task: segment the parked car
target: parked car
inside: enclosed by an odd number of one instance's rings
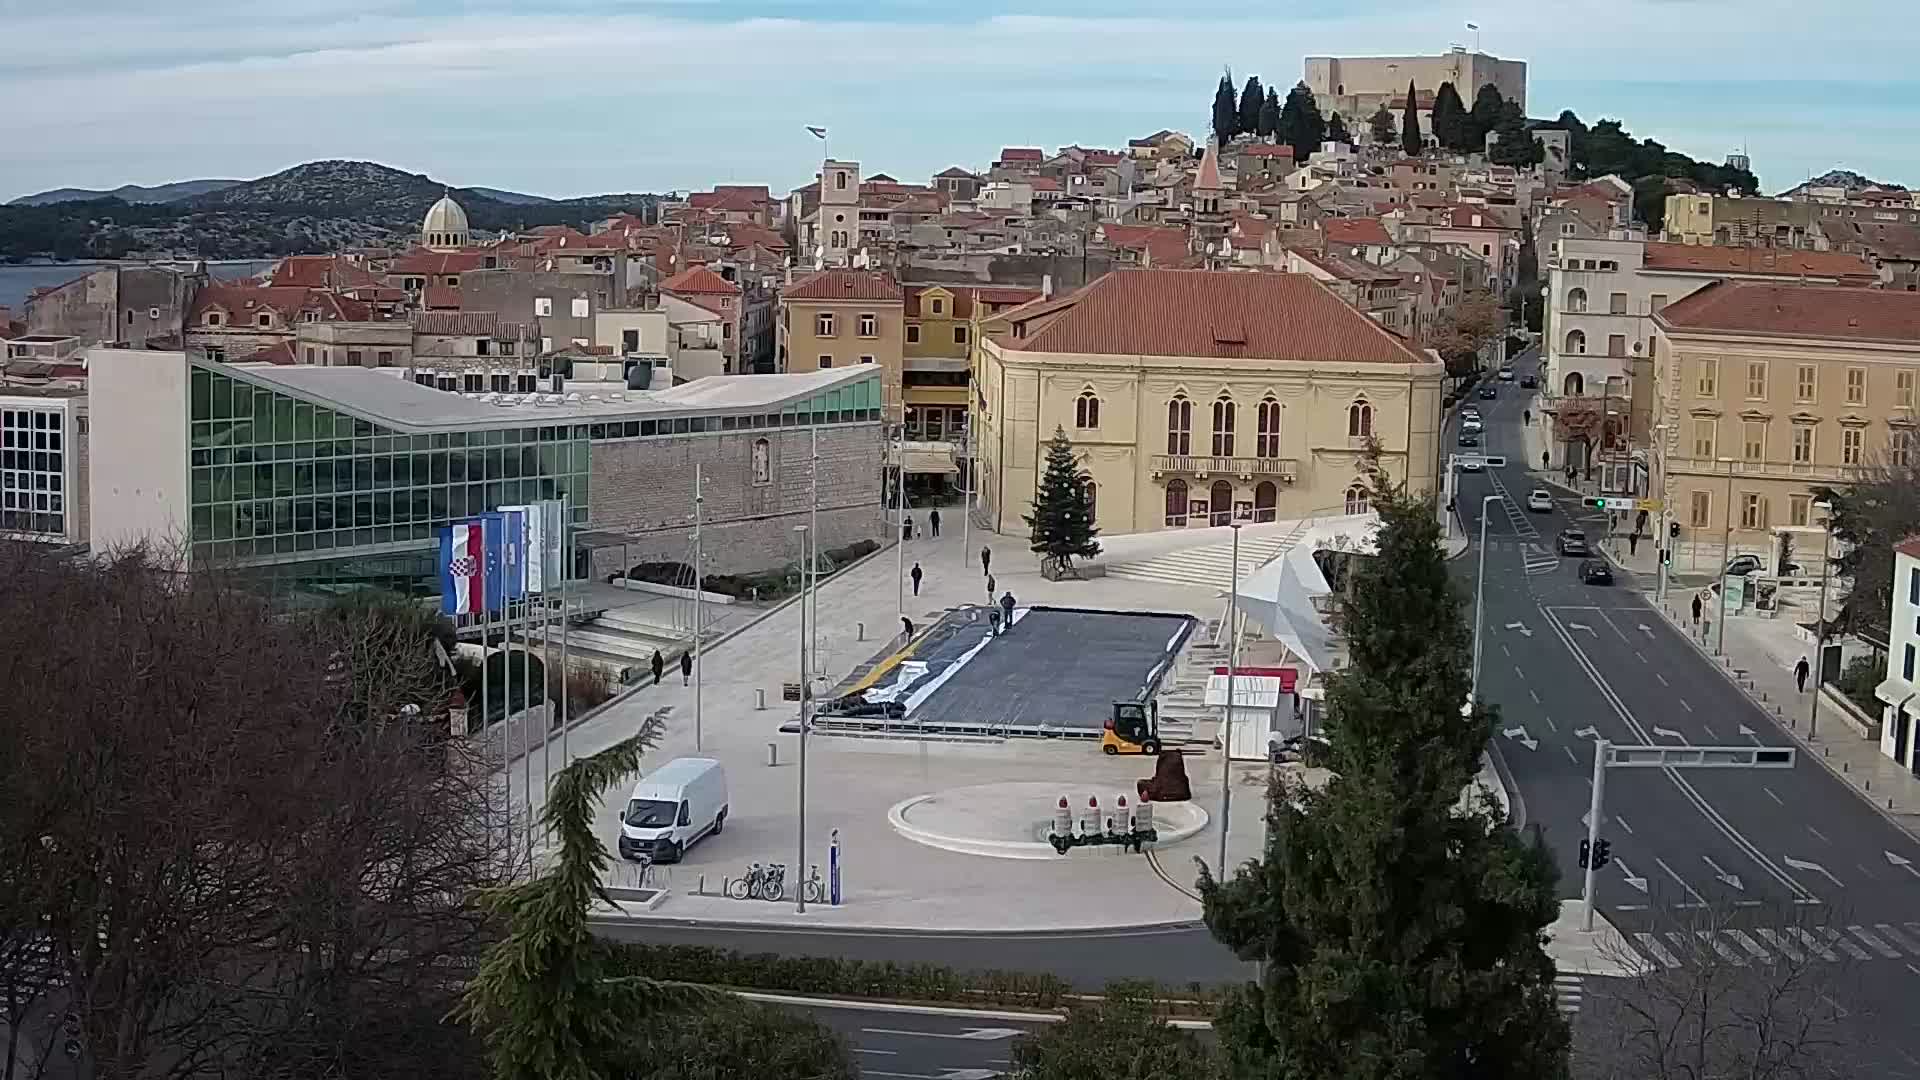
[[[1520,377],[1520,386],[1524,388],[1536,388],[1538,384],[1536,376],[1530,374]]]
[[[1460,469],[1465,472],[1482,472],[1484,465],[1483,460],[1477,457],[1473,457],[1465,460],[1460,463]]]
[[[1578,570],[1581,583],[1591,585],[1609,585],[1613,583],[1613,576],[1610,566],[1602,559],[1586,559],[1580,563]]]
[[[1546,488],[1535,488],[1528,495],[1526,501],[1526,508],[1532,512],[1552,512],[1554,505],[1551,493]]]
[[[636,782],[622,816],[618,848],[622,858],[635,859],[645,856],[657,862],[678,862],[693,844],[707,835],[721,833],[729,810],[726,778],[720,762],[709,758],[677,758]]]
[[[1497,374],[1500,381],[1514,381],[1515,377],[1515,371],[1510,367],[1502,367]]]
[[[1480,399],[1487,400],[1497,399],[1498,395],[1497,387],[1490,384],[1480,388],[1478,395]]]
[[[1480,419],[1481,414],[1478,406],[1471,404],[1466,404],[1461,407],[1460,414],[1463,419],[1472,419],[1476,420]]]
[[[1477,447],[1481,444],[1478,432],[1463,429],[1458,437],[1458,445],[1462,447]]]
[[[1559,534],[1556,541],[1558,552],[1561,556],[1587,556],[1590,551],[1584,532],[1576,528],[1567,528]]]
[[[1741,554],[1730,559],[1724,571],[1726,577],[1741,577],[1760,572],[1765,568],[1760,557],[1752,554]],[[1798,576],[1802,569],[1798,563],[1788,562],[1781,565],[1781,576]]]

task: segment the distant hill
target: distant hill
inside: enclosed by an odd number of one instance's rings
[[[1780,193],[1784,197],[1791,197],[1802,194],[1814,187],[1840,187],[1850,191],[1858,191],[1876,187],[1886,189],[1905,190],[1905,185],[1872,180],[1857,172],[1846,169],[1834,169],[1812,178]]]
[[[63,202],[80,202],[111,198],[130,204],[162,204],[175,202],[242,183],[238,180],[215,179],[185,181],[148,187],[130,184],[109,191],[73,188],[61,188],[19,197],[6,204],[10,206],[40,206]]]
[[[134,203],[115,197],[0,207],[0,260],[50,257],[62,259],[144,257],[250,258],[330,251],[349,246],[402,245],[413,239],[429,206],[448,193],[464,207],[476,234],[552,224],[584,225],[621,211],[643,212],[659,197],[648,194],[603,195],[561,201],[484,188],[452,188],[427,176],[364,161],[326,160],[301,165],[255,180],[230,183],[167,203]]]

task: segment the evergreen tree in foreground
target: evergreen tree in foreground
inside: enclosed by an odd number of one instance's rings
[[[1266,850],[1222,882],[1202,871],[1201,887],[1209,929],[1244,960],[1264,961],[1263,978],[1232,993],[1215,1026],[1233,1075],[1288,1080],[1553,1080],[1567,1076],[1569,1031],[1554,1002],[1552,964],[1542,948],[1542,931],[1557,915],[1554,862],[1541,847],[1524,844],[1487,804],[1463,807],[1459,796],[1476,771],[1494,720],[1486,710],[1460,713],[1468,692],[1470,638],[1445,563],[1432,508],[1377,478],[1373,504],[1380,514],[1376,557],[1357,562],[1343,613],[1351,665],[1330,677],[1327,697],[1330,781],[1319,792],[1280,782],[1269,791]]]
[[[1400,132],[1402,150],[1408,157],[1419,157],[1424,146],[1417,113],[1417,93],[1414,83],[1410,81],[1405,99]]]
[[[1031,529],[1031,550],[1042,555],[1043,572],[1057,575],[1069,572],[1074,558],[1091,558],[1099,554],[1089,477],[1082,471],[1074,455],[1073,446],[1064,429],[1058,428],[1048,447],[1046,467],[1035,495],[1033,513],[1025,518]]]
[[[1249,134],[1256,133],[1259,125],[1260,113],[1265,102],[1265,93],[1258,75],[1247,78],[1238,103],[1236,128],[1237,134]]]
[[[1326,140],[1330,142],[1352,145],[1354,139],[1338,112],[1331,115],[1328,121],[1326,132]]]
[[[1473,149],[1466,138],[1467,116],[1465,105],[1453,84],[1448,81],[1441,83],[1437,89],[1430,120],[1431,133],[1437,143],[1445,149],[1465,153]]]
[[[1238,110],[1230,70],[1224,72],[1217,86],[1212,108],[1211,127],[1216,143],[1223,146],[1238,132]]]
[[[1383,146],[1390,144],[1395,137],[1395,123],[1391,113],[1383,102],[1369,120],[1370,139],[1374,145]]]

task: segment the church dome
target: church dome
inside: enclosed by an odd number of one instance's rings
[[[443,196],[426,213],[422,227],[422,241],[427,248],[457,248],[467,245],[469,234],[469,221],[463,208],[449,196]]]

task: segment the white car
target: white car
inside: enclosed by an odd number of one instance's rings
[[[1482,471],[1484,464],[1483,460],[1477,456],[1466,458],[1460,462],[1460,469],[1465,472],[1478,472]]]
[[[1551,512],[1554,506],[1551,494],[1545,488],[1536,488],[1531,491],[1527,497],[1526,502],[1527,510],[1535,512]]]

